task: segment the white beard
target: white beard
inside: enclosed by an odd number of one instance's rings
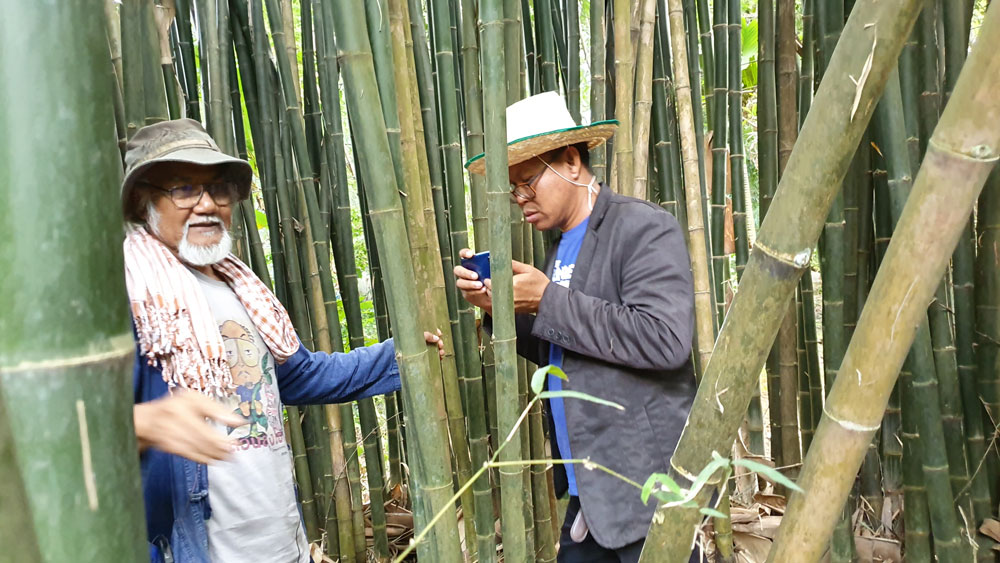
[[[230,254],[232,247],[232,238],[221,219],[216,216],[200,218],[196,222],[215,222],[222,228],[222,239],[214,245],[204,246],[191,244],[188,240],[189,226],[195,219],[190,219],[185,223],[177,250],[179,258],[184,262],[192,266],[207,266],[219,263]],[[160,216],[151,202],[147,208],[147,225],[155,236],[162,239],[159,229]]]

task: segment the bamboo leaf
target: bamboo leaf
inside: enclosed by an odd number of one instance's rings
[[[745,459],[738,459],[731,462],[735,465],[739,465],[762,475],[769,480],[784,486],[789,489],[799,492],[805,492],[800,487],[776,469],[760,463]]]
[[[662,502],[671,502],[678,499],[683,498],[683,490],[669,475],[662,473],[652,473],[642,487],[641,497],[644,504],[646,504],[650,495],[653,494]],[[653,491],[658,484],[666,487],[666,490]]]
[[[538,394],[538,398],[542,399],[561,398],[574,398],[584,400],[611,407],[621,410],[626,410],[622,405],[584,393],[576,391],[565,390],[563,391],[546,391]]]
[[[560,367],[552,365],[548,365],[538,368],[533,374],[531,380],[531,388],[535,394],[541,393],[544,386],[545,376],[550,374],[556,376],[565,381],[568,381],[568,377]]]
[[[707,516],[729,520],[729,516],[717,510],[708,507],[704,507],[699,509],[701,513]]]
[[[758,20],[754,20],[747,24],[744,18],[741,34],[741,63],[744,68],[757,60],[758,46]]]

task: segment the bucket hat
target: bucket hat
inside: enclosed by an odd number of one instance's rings
[[[512,166],[560,147],[586,142],[590,148],[600,145],[613,135],[618,125],[617,120],[603,120],[583,126],[577,124],[569,112],[564,98],[556,92],[546,92],[520,100],[506,108],[506,120],[508,147],[508,166]],[[485,152],[470,159],[466,164],[469,171],[476,174],[485,174]]]
[[[129,221],[142,221],[135,207],[134,188],[136,181],[153,166],[162,163],[187,163],[208,166],[224,167],[228,178],[237,184],[240,201],[249,196],[252,173],[251,167],[247,161],[225,154],[198,121],[185,118],[161,122],[141,128],[126,145],[124,178],[121,188],[121,198],[124,216]]]

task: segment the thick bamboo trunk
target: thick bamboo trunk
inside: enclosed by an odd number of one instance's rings
[[[122,217],[117,195],[121,174],[108,76],[108,48],[102,11],[91,2],[72,1],[9,6],[0,22],[0,70],[7,81],[0,110],[0,176],[3,180],[4,213],[0,259],[5,273],[0,278],[0,459],[0,542],[4,558],[14,561],[139,561],[148,558],[132,406],[132,367],[136,352],[130,329],[121,249]]]
[[[1000,135],[992,125],[1000,116],[1000,103],[994,95],[1000,64],[993,55],[1000,46],[1000,13],[988,13],[979,38],[953,94],[953,98],[928,145],[928,153],[897,226],[841,370],[830,396],[800,480],[807,494],[793,494],[770,558],[779,561],[793,553],[796,558],[819,559],[835,518],[836,508],[847,495],[853,476],[880,421],[893,384],[934,291],[986,178],[997,160]],[[959,537],[953,553],[966,559],[971,555],[968,544]],[[843,469],[831,472],[827,465],[835,460]],[[947,183],[949,190],[939,189]]]
[[[714,359],[703,376],[693,409],[670,464],[677,474],[690,479],[710,461],[712,451],[727,451],[742,419],[767,352],[773,341],[791,294],[802,272],[808,268],[810,255],[836,191],[870,117],[885,80],[919,11],[917,0],[860,0],[855,6],[827,71],[835,75],[858,74],[867,67],[869,71],[857,87],[850,81],[825,81],[820,87],[815,104],[825,111],[810,113],[796,143],[769,214],[760,231],[737,294],[718,339]],[[673,509],[668,512],[658,511],[647,538],[643,561],[685,557],[700,514],[694,509]]]

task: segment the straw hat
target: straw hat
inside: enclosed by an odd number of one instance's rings
[[[506,110],[506,121],[508,145],[508,166],[515,165],[554,149],[583,142],[588,143],[588,149],[600,145],[613,135],[617,127],[617,120],[600,121],[584,126],[578,126],[569,112],[564,98],[556,92],[546,92],[526,98],[511,105]],[[480,175],[485,174],[485,153],[474,157],[465,164],[469,171]]]

